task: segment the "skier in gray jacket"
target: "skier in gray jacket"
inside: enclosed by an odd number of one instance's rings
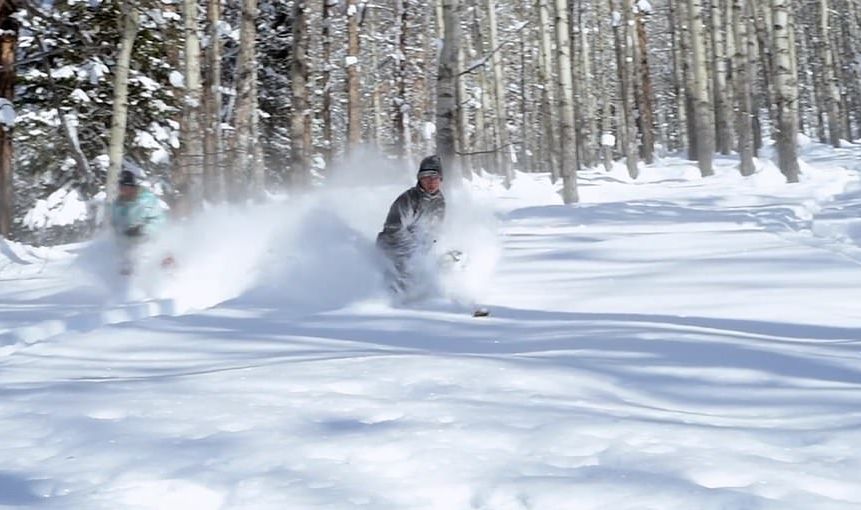
[[[392,289],[399,293],[408,290],[412,283],[416,272],[414,266],[429,255],[438,237],[445,215],[445,199],[441,190],[443,172],[439,156],[427,156],[421,161],[417,175],[417,184],[400,195],[391,206],[382,231],[378,234],[376,243],[391,262],[390,275]]]

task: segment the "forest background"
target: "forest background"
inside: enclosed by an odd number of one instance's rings
[[[756,158],[762,146],[775,142],[776,162],[789,185],[799,180],[797,143],[802,135],[839,147],[843,141],[861,138],[861,3],[857,0],[648,0],[434,0],[320,0],[0,0],[0,235],[39,245],[87,238],[100,225],[105,205],[114,199],[119,169],[130,169],[145,177],[178,218],[192,214],[207,203],[259,201],[276,191],[295,193],[325,184],[334,169],[361,171],[354,163],[366,157],[387,158],[411,172],[422,155],[440,153],[452,183],[481,171],[500,174],[509,182],[520,172],[546,172],[561,183],[562,201],[578,202],[576,170],[622,161],[635,179],[641,166],[673,152],[697,161],[702,177],[711,176],[714,155],[737,153],[742,175],[757,172]]]

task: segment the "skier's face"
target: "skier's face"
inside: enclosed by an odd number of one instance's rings
[[[441,183],[441,178],[437,175],[432,176],[427,176],[421,177],[419,182],[421,187],[426,191],[430,193],[434,193],[438,191]]]
[[[136,186],[130,186],[122,185],[119,189],[119,196],[121,200],[130,201],[137,199],[138,189]]]

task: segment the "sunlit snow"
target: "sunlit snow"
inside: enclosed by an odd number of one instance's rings
[[[204,215],[168,228],[129,281],[116,275],[114,242],[107,235],[80,245],[36,248],[0,240],[0,507],[66,509],[471,509],[845,510],[861,508],[861,353],[861,313],[858,309],[861,248],[859,145],[838,149],[805,143],[802,182],[788,186],[771,161],[759,158],[755,177],[741,178],[734,158],[717,157],[715,177],[702,179],[693,163],[673,157],[640,168],[640,179],[630,180],[623,165],[578,174],[581,203],[567,207],[547,174],[518,174],[510,189],[483,173],[459,189],[448,180],[449,224],[440,243],[466,251],[469,264],[442,279],[438,297],[402,306],[387,297],[373,240],[391,201],[413,181],[414,172],[368,156],[332,173],[326,191],[254,207],[209,209]],[[157,263],[166,252],[177,257],[176,267],[164,271]],[[489,306],[491,317],[472,318],[471,306]]]

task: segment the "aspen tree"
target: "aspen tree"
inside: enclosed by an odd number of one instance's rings
[[[117,199],[119,174],[122,168],[124,153],[124,147],[128,115],[128,82],[131,57],[133,45],[140,25],[140,15],[136,7],[129,2],[125,2],[122,6],[121,23],[121,38],[114,76],[113,110],[112,114],[108,153],[109,163],[105,185],[108,203],[113,203]]]

